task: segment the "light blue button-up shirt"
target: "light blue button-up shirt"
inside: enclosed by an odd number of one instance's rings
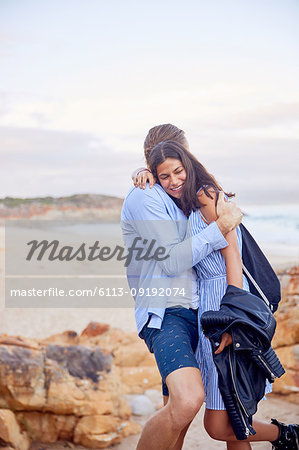
[[[216,222],[212,222],[206,229],[191,237],[185,239],[188,225],[188,219],[165,192],[160,185],[156,184],[151,190],[148,186],[143,190],[132,187],[125,200],[122,211],[121,224],[125,245],[127,249],[131,247],[137,236],[144,250],[152,245],[152,255],[158,247],[164,247],[166,257],[157,261],[157,258],[148,260],[133,258],[127,268],[128,283],[135,299],[135,316],[138,334],[151,316],[149,326],[160,329],[169,297],[179,290],[187,281],[190,289],[184,290],[186,296],[192,294],[192,267],[214,250],[225,248],[228,244],[217,226]]]

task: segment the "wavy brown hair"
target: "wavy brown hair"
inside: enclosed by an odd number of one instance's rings
[[[145,139],[144,144],[144,153],[147,164],[149,165],[149,160],[150,154],[152,150],[158,143],[166,141],[172,141],[176,142],[180,144],[187,150],[189,150],[188,142],[185,136],[185,132],[174,125],[170,124],[163,124],[154,127],[150,129]]]
[[[159,165],[169,158],[177,159],[181,162],[186,172],[186,178],[179,205],[186,216],[190,216],[191,212],[204,205],[197,199],[197,193],[200,188],[203,188],[207,196],[212,197],[208,189],[213,188],[216,193],[218,198],[219,191],[223,190],[216,180],[195,157],[191,152],[178,142],[170,141],[165,141],[157,144],[151,151],[148,157],[149,167],[151,170],[158,183],[157,169]],[[235,195],[231,193],[226,193],[227,197],[232,197]]]

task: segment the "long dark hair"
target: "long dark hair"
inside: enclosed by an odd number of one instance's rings
[[[157,167],[168,158],[180,160],[186,172],[186,178],[181,197],[179,201],[179,205],[184,213],[187,217],[194,211],[204,205],[197,199],[197,193],[200,188],[203,188],[208,197],[212,198],[208,190],[208,189],[212,187],[216,193],[218,199],[218,193],[223,190],[216,180],[195,157],[194,155],[180,144],[173,141],[166,141],[158,143],[152,150],[148,158],[149,167],[158,183]],[[231,193],[226,193],[227,197],[232,197],[235,195]]]

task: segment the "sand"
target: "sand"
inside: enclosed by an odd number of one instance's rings
[[[80,333],[91,320],[109,324],[114,327],[120,328],[127,332],[136,331],[133,308],[69,309],[5,309],[4,294],[4,229],[0,226],[0,252],[1,300],[0,333],[6,333],[12,335],[19,335],[36,338],[41,338],[70,329]],[[282,397],[270,395],[268,400],[260,402],[259,409],[256,418],[267,421],[272,417],[288,422],[299,422],[298,406],[284,401]],[[206,450],[225,449],[225,444],[211,440],[203,428],[203,418],[204,408],[202,408],[190,427],[185,440],[184,450],[202,449]],[[116,450],[131,450],[135,448],[139,436],[133,436],[126,439],[120,444],[112,447]],[[71,444],[56,444],[51,445],[37,444],[31,448],[35,450],[42,449],[62,449],[68,447],[79,449],[83,447],[76,447]],[[267,443],[254,443],[251,448],[258,449],[271,449],[271,445]],[[132,418],[143,425],[147,421],[146,417],[133,417]],[[286,260],[280,260],[275,256],[275,266],[285,265]]]

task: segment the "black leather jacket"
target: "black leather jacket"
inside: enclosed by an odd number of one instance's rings
[[[240,440],[246,439],[249,434],[255,434],[252,424],[252,417],[256,412],[258,402],[264,397],[266,378],[272,383],[276,377],[282,376],[285,371],[271,346],[271,342],[276,326],[275,318],[266,304],[257,296],[231,285],[227,287],[226,293],[221,302],[220,311],[205,311],[201,317],[201,324],[204,332],[210,340],[212,347],[214,362],[217,368],[219,381],[219,388],[236,437]],[[227,347],[219,354],[214,355],[221,340],[221,335],[225,332],[229,332],[232,336],[233,343]]]

